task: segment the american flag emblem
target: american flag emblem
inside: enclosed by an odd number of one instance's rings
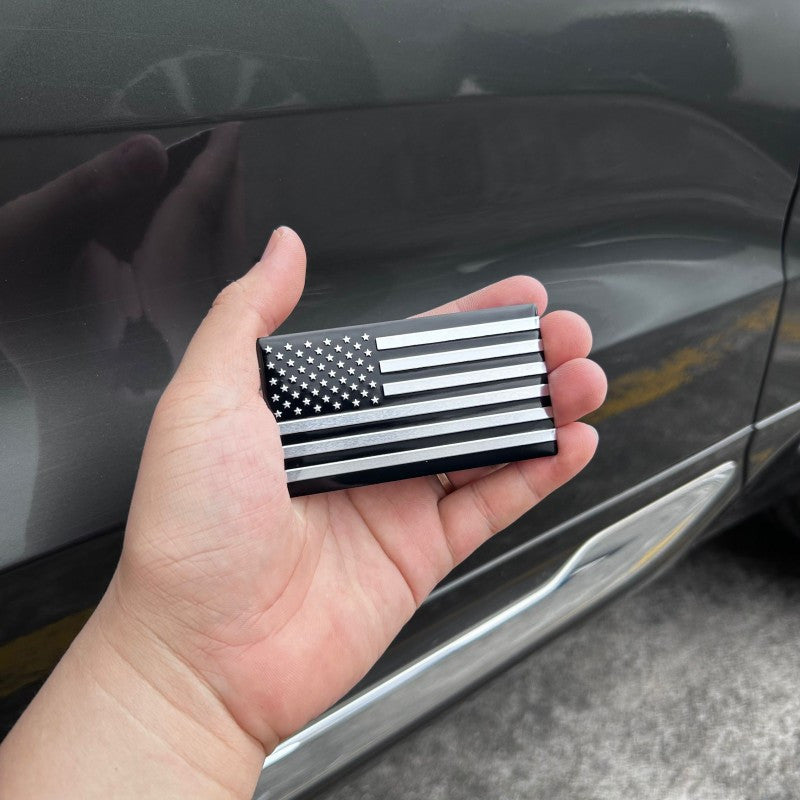
[[[257,341],[263,394],[279,426],[290,495],[304,494],[555,454],[557,447],[536,307],[525,305],[262,338]]]

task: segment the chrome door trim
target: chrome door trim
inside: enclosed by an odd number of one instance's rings
[[[478,566],[459,578],[453,579],[435,589],[423,602],[428,602],[494,569],[500,565],[516,558],[533,546],[543,541],[560,535],[575,525],[582,523],[622,502],[626,501],[645,491],[668,481],[718,453],[723,453],[726,449],[747,438],[753,433],[753,425],[747,425],[708,447],[627,489],[591,507],[560,524],[555,526]]]
[[[755,430],[761,430],[793,414],[800,412],[800,400],[760,420],[755,423]]]
[[[257,800],[285,800],[307,790],[373,750],[435,709],[596,607],[653,572],[701,529],[699,522],[716,506],[736,480],[737,466],[729,460],[594,535],[542,586],[366,691],[341,704],[280,745],[266,760],[255,794]]]

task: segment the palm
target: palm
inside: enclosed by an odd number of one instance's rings
[[[271,317],[241,291],[259,270],[282,253],[277,248],[219,302],[198,333],[154,417],[133,502],[120,576],[159,610],[171,642],[215,687],[240,723],[260,737],[288,735],[339,697],[367,671],[436,582],[484,540],[581,468],[594,452],[594,435],[574,419],[596,407],[604,392],[604,380],[597,366],[582,359],[590,344],[585,324],[571,314],[554,314],[542,321],[553,393],[561,446],[559,456],[493,470],[475,470],[450,476],[458,490],[447,496],[435,477],[289,499],[277,426],[258,391],[253,342],[294,306],[291,288],[284,288],[284,306]],[[536,282],[524,280],[492,286],[471,301],[472,306],[534,301],[544,306],[543,292]],[[286,276],[292,276],[291,258],[299,259],[295,237],[295,252],[284,253]],[[216,345],[226,357],[215,364],[212,350]],[[559,407],[556,388],[561,382],[563,401]],[[262,304],[276,301],[268,290]]]

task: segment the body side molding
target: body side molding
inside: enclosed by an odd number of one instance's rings
[[[254,796],[258,800],[289,800],[340,771],[469,688],[631,585],[651,575],[691,541],[734,484],[738,468],[733,461],[727,461],[593,535],[546,583],[373,687],[341,704],[283,743],[267,758]]]

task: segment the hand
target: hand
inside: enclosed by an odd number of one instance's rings
[[[447,497],[435,476],[293,499],[287,494],[278,428],[260,393],[254,348],[256,337],[272,333],[293,309],[303,288],[305,264],[304,246],[294,232],[283,227],[275,232],[261,261],[249,273],[222,292],[191,343],[179,369],[158,406],[145,447],[114,591],[121,606],[179,654],[219,695],[240,726],[270,749],[334,702],[365,674],[424,598],[451,569],[484,542],[582,469],[595,453],[596,431],[574,420],[598,407],[605,395],[605,377],[597,365],[585,359],[592,343],[588,326],[578,315],[559,311],[543,318],[542,329],[559,440],[559,455],[506,466],[499,470],[474,470],[450,476],[458,489]],[[433,312],[438,313],[533,301],[543,311],[547,295],[537,280],[521,277],[503,281]]]
[[[99,608],[0,750],[0,789],[25,791],[33,797],[70,794],[76,797],[250,797],[265,754],[336,700],[370,668],[431,589],[478,546],[582,469],[593,455],[598,437],[591,427],[575,421],[601,404],[607,384],[600,368],[586,358],[592,341],[587,323],[571,312],[554,312],[541,320],[559,447],[558,456],[448,475],[457,488],[447,496],[436,478],[430,477],[292,499],[288,496],[277,424],[260,394],[254,340],[275,330],[295,306],[304,284],[305,252],[298,235],[283,227],[274,233],[260,262],[220,294],[192,340],[153,417],[138,476],[119,567]],[[440,309],[439,313],[532,302],[543,312],[547,294],[536,280],[519,276],[497,283]]]
[[[0,470],[10,504],[4,516],[4,545],[10,558],[36,555],[43,541],[66,542],[78,532],[97,530],[120,522],[120,510],[128,504],[136,473],[135,459],[125,459],[109,470],[120,452],[139,452],[157,399],[175,370],[199,318],[226,281],[226,271],[245,266],[237,124],[220,125],[166,149],[155,137],[141,133],[0,207],[0,366],[10,361],[10,384],[26,395],[17,412],[0,418],[0,441],[16,442]],[[62,459],[65,452],[80,452],[79,468]],[[59,517],[59,508],[70,508],[69,520]],[[103,480],[87,483],[87,475],[103,475]],[[114,430],[113,436],[97,435],[102,430]]]

